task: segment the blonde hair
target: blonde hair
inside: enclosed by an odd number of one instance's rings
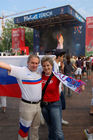
[[[41,64],[42,66],[44,62],[48,61],[51,65],[53,68],[53,59],[52,58],[48,56],[44,56],[41,60]]]

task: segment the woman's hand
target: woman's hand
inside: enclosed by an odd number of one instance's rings
[[[81,88],[83,92],[85,89],[85,85],[81,85],[83,86]]]

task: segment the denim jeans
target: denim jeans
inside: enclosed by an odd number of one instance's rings
[[[51,103],[47,105],[44,105],[42,108],[42,113],[47,124],[49,133],[48,138],[50,140],[64,140],[64,135],[63,134],[61,121],[62,119],[62,115],[61,102],[60,101],[56,101],[56,102]]]
[[[61,109],[64,110],[66,109],[66,105],[65,98],[63,91],[61,91],[60,99],[61,101]]]

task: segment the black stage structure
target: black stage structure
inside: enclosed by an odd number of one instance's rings
[[[56,49],[58,45],[58,40],[61,35],[61,40],[63,37],[63,50],[64,50],[72,55],[80,56],[80,55],[84,56],[85,54],[85,28],[86,20],[74,9],[69,5],[65,5],[67,6],[64,6],[56,8],[43,11],[36,13],[26,15],[14,18],[14,23],[20,25],[18,26],[23,26],[33,28],[34,30],[33,39],[34,37],[33,43],[34,41],[34,52],[39,52],[39,54],[45,54],[46,51],[51,51]]]

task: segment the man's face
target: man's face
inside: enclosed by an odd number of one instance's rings
[[[28,69],[34,72],[37,71],[38,66],[39,62],[39,59],[35,57],[32,57],[28,63]]]

